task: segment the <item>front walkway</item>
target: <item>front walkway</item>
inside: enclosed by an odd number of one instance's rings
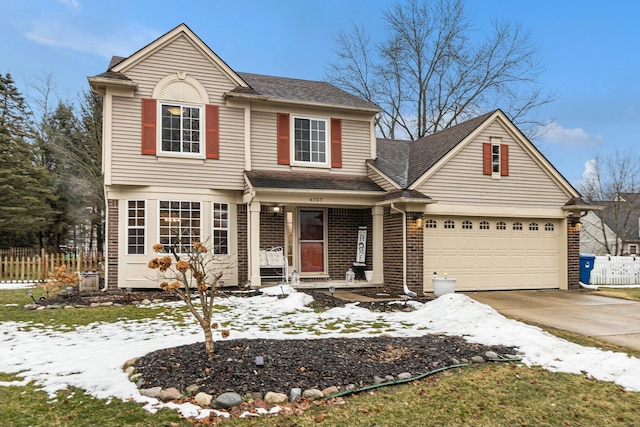
[[[640,350],[640,302],[587,294],[577,291],[540,290],[538,291],[506,291],[464,292],[467,296],[492,307],[502,314],[515,319],[576,333],[620,345]]]

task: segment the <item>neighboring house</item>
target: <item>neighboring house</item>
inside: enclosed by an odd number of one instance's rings
[[[590,207],[499,109],[413,142],[376,139],[374,120],[379,108],[326,83],[235,72],[186,26],[182,24],[129,57],[114,59],[106,72],[88,79],[93,90],[104,95],[103,167],[107,205],[107,285],[136,288],[157,287],[147,266],[153,243],[171,244],[177,232],[209,243],[225,271],[224,284],[260,286],[265,280],[260,249],[282,247],[291,272],[297,270],[303,287],[345,286],[345,272],[356,267],[356,285],[366,285],[360,270],[372,270],[370,284],[409,289],[419,293],[431,290],[431,275],[457,277],[457,290],[565,288],[579,285],[578,230],[571,225]]]
[[[595,203],[603,208],[600,212],[589,212],[582,219],[582,228],[580,234],[580,253],[590,253],[601,256],[606,255],[640,255],[640,193],[625,193],[615,197],[617,200],[599,201]],[[608,243],[609,251],[605,244],[605,235]]]

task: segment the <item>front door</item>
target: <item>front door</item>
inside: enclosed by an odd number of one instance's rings
[[[325,241],[325,219],[326,215],[324,210],[307,210],[301,209],[299,212],[299,229],[300,261],[300,271],[302,274],[307,273],[325,273],[325,250],[326,246]]]

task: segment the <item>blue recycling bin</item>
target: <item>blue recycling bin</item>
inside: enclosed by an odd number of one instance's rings
[[[584,284],[589,284],[590,282],[591,271],[593,270],[595,262],[596,256],[592,254],[580,254],[580,281]]]

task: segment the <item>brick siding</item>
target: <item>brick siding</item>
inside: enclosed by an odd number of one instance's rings
[[[236,226],[237,232],[237,258],[238,280],[238,284],[244,284],[248,279],[248,243],[247,220],[247,205],[241,204],[237,206]]]
[[[372,269],[372,218],[370,209],[328,208],[328,271],[331,280],[345,280],[345,274],[356,260],[358,229],[359,226],[367,226],[367,239],[365,261],[366,266],[362,271],[357,273],[364,275],[363,270]],[[364,281],[363,276],[356,278]]]
[[[580,271],[579,249],[580,245],[580,232],[569,225],[567,228],[567,241],[568,279],[568,289],[579,289]]]
[[[383,255],[385,286],[396,291],[401,291],[403,287],[403,261],[402,244],[403,240],[402,235],[402,215],[398,213],[392,213],[389,208],[385,208],[383,219]]]

